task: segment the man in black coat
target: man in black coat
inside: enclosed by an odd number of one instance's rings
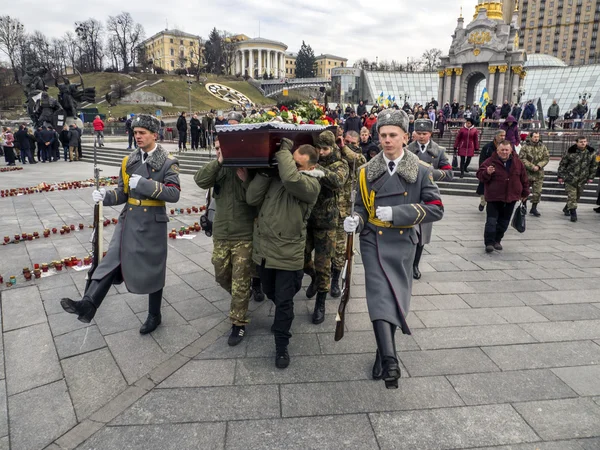
[[[451,108],[451,117],[452,119],[456,119],[458,116],[459,107],[460,107],[458,102],[457,102],[455,98],[453,102],[450,106]]]
[[[198,150],[200,137],[200,133],[201,123],[196,114],[194,114],[190,120],[191,142],[191,150]]]
[[[185,116],[185,112],[182,112],[177,121],[176,126],[178,133],[179,138],[178,145],[178,150],[187,150],[186,146],[187,138],[187,122]]]
[[[42,127],[38,127],[34,133],[34,137],[36,142],[37,150],[37,159],[38,161],[42,161],[42,150],[44,147],[44,143],[42,140],[41,135]]]
[[[511,107],[507,100],[505,100],[503,105],[501,108],[500,116],[502,119],[506,119],[510,113],[511,111]]]
[[[55,135],[54,130],[44,127],[43,127],[39,134],[42,144],[42,148],[41,155],[43,164],[47,161],[52,163],[52,146],[55,139]]]
[[[367,111],[366,109],[366,105],[363,104],[365,103],[361,100],[359,103],[359,105],[357,107],[357,114],[360,118],[361,117],[365,115]]]
[[[360,131],[362,127],[361,121],[360,117],[357,116],[356,111],[352,110],[350,110],[350,115],[346,120],[344,124],[344,134],[348,132],[349,131],[354,131],[358,134],[360,134]]]
[[[21,155],[21,160],[23,164],[26,164],[26,158],[28,158],[30,164],[36,164],[33,158],[26,126],[22,124],[19,129],[14,135],[15,140],[18,144],[20,149]]]

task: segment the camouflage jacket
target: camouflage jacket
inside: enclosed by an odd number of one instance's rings
[[[529,176],[539,177],[543,177],[544,173],[543,169],[549,162],[550,157],[547,147],[541,142],[534,143],[529,139],[527,139],[525,144],[522,145],[519,157],[527,170]],[[532,169],[537,165],[541,169],[536,172]]]
[[[338,192],[342,190],[345,184],[349,174],[349,170],[347,162],[341,159],[339,151],[335,149],[328,156],[320,159],[316,169],[321,170],[325,175],[319,179],[321,187],[319,195],[308,222],[309,227],[315,229],[332,229],[336,228],[339,214],[337,199]]]
[[[595,177],[598,164],[596,160],[596,150],[588,145],[585,150],[580,150],[576,145],[572,145],[560,161],[557,175],[559,179],[563,179],[566,184],[577,185],[584,184],[587,180],[591,180]]]
[[[342,189],[338,191],[337,202],[338,202],[339,216],[342,220],[349,215],[351,204],[351,194],[353,183],[357,184],[354,188],[358,189],[358,180],[357,176],[359,172],[359,168],[367,162],[365,156],[360,152],[360,148],[356,151],[347,146],[344,146],[341,151],[341,158],[348,163],[349,175]]]

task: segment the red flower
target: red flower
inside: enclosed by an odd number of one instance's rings
[[[331,124],[335,124],[335,120],[332,118],[328,116],[326,116],[326,120]]]
[[[309,122],[308,123],[312,125],[314,125],[315,122],[313,120],[309,120]]]
[[[280,109],[280,111],[289,111],[289,110],[286,106],[282,105]]]

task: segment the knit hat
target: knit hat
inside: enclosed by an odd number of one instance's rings
[[[434,124],[432,123],[434,122],[429,119],[418,119],[415,123],[414,131],[419,132],[433,132]]]
[[[379,114],[377,124],[377,131],[379,131],[381,127],[386,126],[396,126],[402,129],[406,133],[408,133],[409,123],[409,119],[407,115],[403,110],[388,109]]]
[[[145,128],[146,129],[153,133],[158,133],[160,128],[160,121],[155,117],[150,115],[144,114],[139,114],[133,118],[131,126],[133,129],[137,127]]]
[[[239,123],[241,123],[243,119],[243,115],[240,112],[236,111],[232,111],[228,114],[227,119],[228,121],[232,121],[230,120],[236,121]]]
[[[335,137],[334,135],[331,131],[327,130],[321,133],[318,137],[315,144],[318,147],[334,147],[335,145]]]

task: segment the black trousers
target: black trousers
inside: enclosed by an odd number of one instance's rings
[[[303,270],[291,271],[265,268],[264,260],[259,269],[259,273],[263,291],[267,297],[273,301],[276,307],[273,328],[276,347],[288,346],[291,335],[290,331],[294,317],[294,306],[293,299],[296,293],[300,290],[303,276]]]
[[[186,147],[187,139],[187,132],[183,131],[184,132],[179,132],[178,135],[179,137],[178,148],[181,149]]]
[[[26,150],[21,150],[21,160],[23,164],[25,164],[27,158],[29,161],[29,163],[33,163],[34,161],[31,149],[24,149]]]
[[[484,232],[484,237],[485,245],[492,245],[495,243],[500,243],[510,223],[511,218],[516,202],[517,201],[509,203],[499,202],[488,202],[486,210],[486,220]]]
[[[548,118],[549,120],[548,129],[550,129],[554,130],[555,128],[555,122],[557,119],[557,117],[550,117]]]
[[[99,308],[115,279],[121,280],[121,266],[119,266],[100,280],[91,280],[87,286],[83,298],[84,300],[88,300],[92,302],[96,308]],[[149,304],[148,313],[155,316],[160,314],[163,289],[161,288],[160,290],[149,294]]]
[[[134,137],[133,130],[130,130],[128,134],[128,148],[130,149],[135,147],[132,147],[132,146],[134,142]]]
[[[14,147],[10,147],[4,146],[4,152],[5,160],[8,165],[15,165],[16,158],[14,150]]]
[[[191,148],[194,149],[198,149],[199,141],[200,137],[200,133],[199,129],[196,129],[192,128],[191,131]]]
[[[468,157],[462,156],[460,157],[461,171],[466,170],[469,165],[471,161],[472,157]]]
[[[200,148],[205,148],[207,147],[206,142],[207,142],[206,138],[206,134],[205,130],[201,129],[200,130],[200,140],[199,145],[200,143]]]

